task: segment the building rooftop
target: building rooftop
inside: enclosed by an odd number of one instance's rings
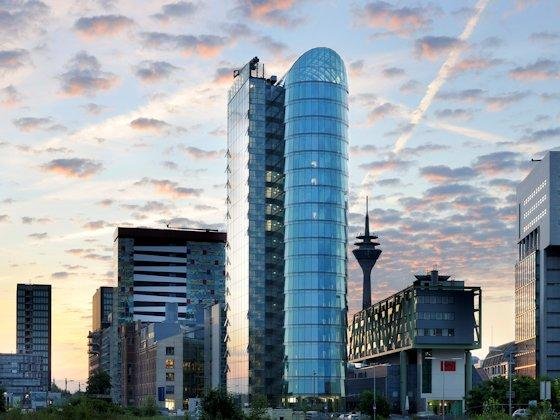
[[[226,242],[226,233],[211,229],[197,229],[193,228],[177,229],[165,228],[167,229],[139,227],[117,227],[115,231],[113,240],[115,241],[119,238],[125,238],[149,241],[151,244],[159,242],[163,244],[177,243],[190,241],[195,242]]]

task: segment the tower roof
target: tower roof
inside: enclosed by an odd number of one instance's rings
[[[378,239],[378,236],[370,233],[369,222],[368,199],[366,196],[366,205],[365,226],[364,235],[358,235],[356,239],[362,240],[355,243],[358,247],[362,247],[373,246],[373,248],[381,244],[373,240]]]

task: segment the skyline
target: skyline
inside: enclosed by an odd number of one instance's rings
[[[0,188],[0,248],[4,256],[0,290],[7,327],[0,334],[2,352],[15,352],[15,286],[27,282],[53,284],[53,378],[85,380],[87,369],[87,332],[91,327],[91,297],[98,286],[115,284],[112,271],[112,235],[116,225],[181,226],[225,228],[225,107],[233,70],[258,55],[269,73],[282,77],[297,56],[314,46],[329,46],[340,54],[348,66],[350,85],[350,241],[363,230],[363,196],[370,194],[371,230],[379,236],[383,253],[375,267],[372,287],[374,301],[409,285],[413,273],[422,273],[437,263],[440,271],[484,288],[483,349],[513,339],[513,318],[504,320],[503,311],[513,312],[513,267],[515,260],[514,185],[528,173],[530,157],[538,157],[560,137],[560,64],[552,54],[560,42],[560,33],[553,31],[560,8],[552,2],[470,2],[470,10],[423,2],[403,2],[396,6],[381,2],[345,4],[327,1],[328,7],[318,8],[307,2],[234,2],[223,11],[218,4],[134,2],[86,1],[67,7],[56,3],[22,2],[7,5],[0,46],[0,105],[4,111],[0,134],[2,181]],[[361,271],[349,253],[349,315],[360,308]],[[343,25],[343,35],[326,30],[332,25]],[[442,74],[442,64],[456,62]]]

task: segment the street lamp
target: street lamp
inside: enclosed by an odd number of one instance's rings
[[[443,420],[445,420],[445,366],[443,365],[441,370],[442,374],[442,414]],[[444,362],[450,360],[463,360],[462,358],[458,357],[447,358],[435,357],[426,357],[427,360],[439,360]]]
[[[376,368],[380,366],[384,366],[387,367],[391,365],[387,363],[383,363],[381,364],[377,363],[377,364],[370,365],[373,366],[373,373],[374,393],[373,409],[374,413],[374,420],[376,420],[376,414],[377,410],[376,403]],[[386,392],[384,393],[387,393],[387,388],[386,386]],[[386,374],[386,379],[387,377],[387,372]],[[387,386],[387,381],[386,384]]]

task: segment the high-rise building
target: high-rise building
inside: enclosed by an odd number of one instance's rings
[[[109,327],[111,318],[113,295],[113,288],[104,286],[97,289],[92,299],[92,329],[88,335],[88,355],[89,375],[98,370],[103,368],[107,369],[107,365],[108,361],[102,359],[108,359],[108,353],[103,353],[102,338],[103,330]],[[109,374],[109,369],[105,371]]]
[[[558,315],[560,308],[560,151],[550,151],[539,161],[535,162],[532,170],[517,188],[518,234],[518,261],[515,267],[515,341],[517,348],[515,374],[537,377],[544,376],[555,378],[560,376],[560,319]]]
[[[50,389],[51,379],[51,291],[51,285],[26,284],[17,284],[17,353],[38,356],[42,356],[43,363],[34,368],[41,372],[40,385],[46,390]]]
[[[137,339],[134,322],[148,323],[165,321],[165,304],[176,303],[178,307],[178,318],[185,326],[204,328],[204,309],[217,303],[224,303],[224,271],[226,235],[222,232],[204,229],[170,229],[128,228],[118,227],[114,237],[114,252],[118,285],[113,298],[112,323],[109,330],[110,344],[110,372],[112,383],[111,395],[114,401],[127,405],[135,403],[134,388],[137,361],[135,350]]]
[[[344,63],[335,52],[327,48],[315,48],[302,55],[279,82],[275,76],[267,78],[261,65],[256,57],[239,70],[234,71],[234,82],[228,93],[227,208],[228,240],[226,270],[227,353],[227,385],[229,391],[245,397],[259,394],[267,396],[270,404],[276,404],[283,395],[288,403],[319,397],[323,399],[344,397],[346,322],[347,166],[348,90]]]

